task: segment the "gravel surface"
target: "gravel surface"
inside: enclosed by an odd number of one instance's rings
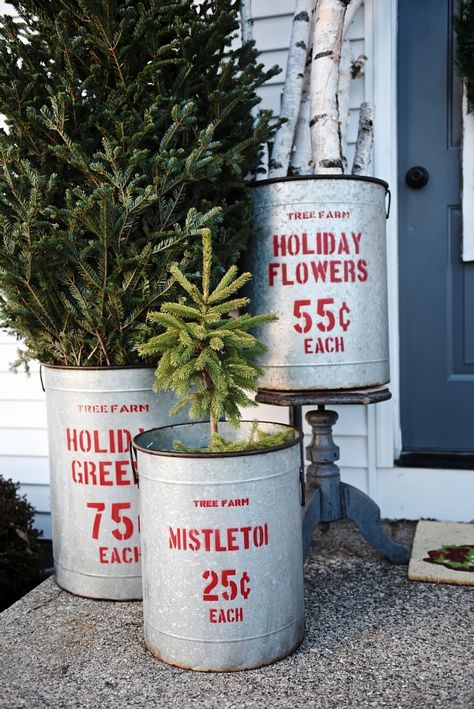
[[[327,533],[316,533],[311,554],[305,568],[306,596],[306,638],[298,650],[289,657],[263,669],[234,673],[197,673],[170,667],[154,659],[143,646],[141,603],[103,602],[79,598],[60,590],[51,578],[0,615],[0,707],[11,709],[55,709],[74,707],[85,709],[157,708],[182,709],[189,707],[229,709],[299,708],[348,709],[371,707],[379,709],[474,709],[474,588],[409,582],[405,566],[393,566],[365,543],[349,521],[334,522]],[[401,522],[386,524],[389,535],[410,544],[415,523]]]

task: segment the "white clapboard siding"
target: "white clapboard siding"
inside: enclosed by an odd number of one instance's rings
[[[20,493],[26,496],[37,512],[35,522],[36,526],[43,531],[43,536],[46,540],[51,536],[49,515],[50,511],[46,417],[45,401],[40,379],[38,363],[32,363],[30,376],[22,371],[14,372],[10,370],[11,363],[15,360],[18,344],[15,338],[0,330],[0,476],[20,483]]]
[[[49,482],[49,472],[48,459],[47,455],[42,456],[32,455],[28,455],[25,453],[16,451],[15,455],[0,455],[0,475],[6,478],[10,478],[16,482],[27,484],[48,486]]]

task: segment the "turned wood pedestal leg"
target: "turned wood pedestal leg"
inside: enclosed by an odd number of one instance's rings
[[[256,398],[259,402],[290,407],[290,422],[302,431],[303,426],[302,407],[306,405],[317,405],[317,409],[308,412],[305,417],[312,429],[312,440],[306,448],[306,457],[309,462],[306,472],[306,482],[307,492],[303,518],[303,534],[305,557],[309,551],[313,532],[317,525],[328,526],[330,522],[343,518],[348,518],[356,524],[363,537],[377,550],[394,563],[405,564],[409,562],[410,552],[408,547],[389,538],[383,530],[379,507],[369,496],[351,485],[341,482],[339,469],[335,462],[339,459],[339,448],[335,445],[332,435],[332,429],[338,418],[337,412],[324,408],[328,404],[361,404],[366,405],[384,401],[390,398],[391,394],[386,387],[367,390],[337,391],[308,391],[286,392],[260,389]],[[305,454],[302,449],[302,461]]]

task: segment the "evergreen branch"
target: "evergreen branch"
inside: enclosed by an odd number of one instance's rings
[[[192,299],[192,300],[198,304],[202,304],[203,301],[203,297],[196,286],[189,281],[176,264],[175,264],[170,267],[170,272],[174,278],[188,294]]]
[[[215,316],[220,316],[221,314],[230,313],[231,311],[235,311],[249,304],[250,300],[246,296],[241,298],[237,298],[230,300],[228,300],[223,303],[219,305],[212,305],[211,314]]]
[[[208,302],[211,304],[218,303],[232,295],[239,290],[248,282],[251,280],[252,276],[250,272],[245,272],[224,288],[220,288],[219,292],[216,293],[216,289],[210,296]]]
[[[202,286],[203,302],[207,304],[209,297],[210,278],[212,263],[212,255],[211,234],[210,229],[206,228],[202,230],[203,259],[202,276]]]
[[[162,304],[161,309],[163,312],[187,318],[198,318],[201,312],[197,309],[180,303],[174,303],[166,302]]]

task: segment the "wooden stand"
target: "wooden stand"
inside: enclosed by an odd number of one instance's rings
[[[290,419],[292,424],[299,429],[303,428],[302,405],[318,405],[317,410],[308,411],[306,419],[312,428],[312,439],[310,445],[306,447],[306,456],[310,463],[306,471],[306,482],[309,494],[304,507],[303,536],[305,558],[309,551],[313,532],[317,524],[325,524],[343,518],[348,518],[356,524],[363,537],[376,549],[395,564],[407,564],[411,553],[406,546],[387,537],[382,527],[379,507],[369,496],[351,485],[341,482],[339,469],[335,462],[339,457],[339,448],[335,445],[332,435],[332,428],[338,417],[337,412],[325,409],[327,404],[371,404],[391,399],[391,394],[387,387],[369,390],[333,391],[315,391],[311,390],[292,392],[259,389],[255,400],[261,403],[290,407]]]

